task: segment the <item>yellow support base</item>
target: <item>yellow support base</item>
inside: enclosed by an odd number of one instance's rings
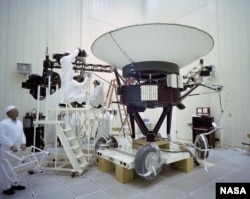
[[[134,180],[134,169],[127,169],[123,167],[119,166],[121,165],[116,165],[115,172],[117,182],[118,181],[122,183],[126,183],[130,182]]]
[[[109,172],[114,170],[114,164],[111,162],[107,160],[102,158],[103,157],[98,157],[98,166],[99,170],[101,170],[103,172]]]
[[[122,183],[125,183],[130,182],[134,180],[134,169],[129,169],[122,167],[119,165],[115,165],[114,163],[107,160],[101,157],[98,157],[98,168],[103,172],[109,172],[115,170],[115,172],[116,180]]]
[[[193,171],[193,157],[189,157],[189,158],[173,163],[180,171],[187,172],[187,173]]]

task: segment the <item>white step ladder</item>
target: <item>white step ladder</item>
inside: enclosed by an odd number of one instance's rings
[[[84,171],[88,166],[89,164],[76,137],[74,134],[74,133],[71,128],[65,129],[61,129],[63,128],[59,125],[57,125],[57,135],[60,140],[66,154],[73,168],[73,173],[76,172],[78,172],[80,176],[81,176]]]

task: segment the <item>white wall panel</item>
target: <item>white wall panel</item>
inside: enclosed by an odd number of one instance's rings
[[[221,130],[222,143],[231,146],[241,146],[241,142],[246,139],[246,134],[250,126],[246,119],[249,111],[249,106],[247,106],[247,100],[249,96],[249,78],[250,74],[249,69],[249,44],[247,41],[249,37],[247,33],[250,24],[249,23],[247,15],[249,8],[249,3],[246,1],[218,1],[218,22],[218,30],[219,55],[220,53],[218,72],[220,77],[220,81],[224,84],[225,88],[230,94],[230,100],[221,121],[221,125],[226,129]]]
[[[16,46],[16,25],[17,17],[15,12],[16,8],[15,2],[13,1],[9,1],[8,4],[9,7],[8,14],[7,24],[8,23],[7,29],[8,31],[7,36],[5,39],[7,40],[6,59],[6,63],[5,68],[6,66],[4,87],[8,88],[2,93],[4,93],[3,98],[8,102],[13,103],[13,99],[15,98],[15,84],[16,82],[14,81],[16,77],[15,71],[13,67],[15,63],[14,64],[14,60],[16,55],[16,50],[15,52]]]
[[[203,29],[213,36],[215,43],[214,49],[208,55],[204,57],[205,65],[215,64],[216,68],[216,75],[209,80],[216,84],[222,84],[227,92],[221,93],[222,108],[226,108],[221,113],[220,100],[218,94],[212,94],[203,96],[191,97],[187,98],[182,102],[186,105],[186,109],[182,111],[177,110],[177,130],[179,139],[192,140],[191,130],[186,124],[191,121],[191,115],[195,113],[195,108],[199,106],[210,106],[212,114],[215,118],[215,120],[220,126],[224,127],[217,135],[221,140],[221,144],[242,147],[241,142],[247,139],[245,134],[249,133],[250,124],[247,118],[250,110],[248,103],[250,92],[249,86],[250,84],[250,69],[249,65],[250,45],[249,39],[250,27],[249,13],[250,5],[249,1],[245,0],[191,0],[148,0],[145,7],[145,22],[160,22],[179,23],[194,26]],[[184,74],[193,67],[188,66],[180,72]],[[229,93],[229,102],[227,93]]]
[[[6,50],[7,44],[8,43],[7,39],[8,31],[7,33],[8,25],[8,10],[6,13],[6,9],[8,6],[9,1],[5,0],[4,1],[0,1],[0,22],[1,26],[0,37],[0,44],[1,42],[0,49],[0,71],[1,69],[0,76],[0,89],[1,93],[0,104],[0,111],[4,105],[4,101],[5,97],[4,97],[6,94],[4,88],[5,88],[6,76],[6,60],[7,54]]]

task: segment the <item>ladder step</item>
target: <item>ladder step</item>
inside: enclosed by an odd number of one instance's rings
[[[66,139],[69,141],[77,140],[76,139],[76,137],[70,137]]]
[[[71,149],[75,151],[76,150],[82,147],[79,146],[81,145],[75,145],[77,146],[72,146]]]
[[[69,128],[68,128],[62,130],[65,132],[69,132],[73,130]]]
[[[83,153],[82,153],[77,155],[76,154],[76,159],[80,159],[85,156],[84,155]]]
[[[66,137],[70,137],[74,136],[74,134],[72,130],[73,129],[63,129],[64,133]]]
[[[80,165],[81,168],[85,168],[90,164],[87,162],[82,162]]]
[[[86,157],[93,157],[95,155],[93,154],[83,154],[85,158]]]

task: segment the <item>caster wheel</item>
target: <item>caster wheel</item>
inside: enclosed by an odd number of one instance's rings
[[[195,157],[199,159],[207,159],[209,155],[208,146],[208,141],[206,136],[202,135],[198,135],[196,136],[195,145]],[[200,149],[202,150],[199,150]]]
[[[34,173],[34,171],[33,170],[29,170],[28,173],[28,174],[33,175]]]
[[[105,147],[101,146],[106,144],[106,139],[103,137],[101,137],[96,141],[95,146],[95,150],[101,149]]]
[[[75,172],[72,172],[71,175],[72,178],[76,177],[75,176]]]
[[[80,178],[83,178],[84,176],[81,172],[79,175]]]
[[[101,137],[96,141],[95,146],[95,150],[102,149],[106,147],[118,148],[116,147],[118,147],[118,143],[115,137],[111,136],[103,136]],[[103,146],[104,145],[106,146]]]
[[[140,148],[137,153],[135,157],[135,163],[134,161],[135,166],[135,170],[137,174],[142,176],[149,180],[154,179],[162,169],[163,165],[163,160],[161,156],[161,152],[159,148],[156,144],[150,143]]]

